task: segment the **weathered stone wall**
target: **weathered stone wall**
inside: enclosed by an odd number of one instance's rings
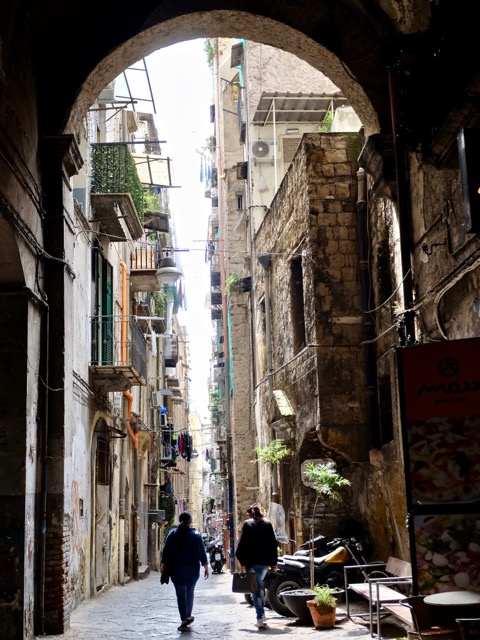
[[[292,532],[297,539],[305,539],[309,534],[314,493],[300,483],[300,465],[304,460],[334,458],[343,474],[353,479],[356,467],[348,461],[366,460],[368,437],[366,430],[364,361],[360,344],[362,337],[361,294],[359,274],[355,207],[357,166],[353,152],[355,139],[346,134],[311,134],[304,137],[293,164],[281,185],[271,209],[255,238],[255,250],[272,252],[271,289],[273,368],[273,388],[283,390],[292,404],[295,414],[294,456],[291,463],[294,488],[289,504],[284,504],[289,518],[293,513],[298,531]],[[296,259],[302,261],[305,326],[304,346],[295,345],[295,313],[292,302],[291,263]],[[336,523],[348,513],[360,515],[357,492],[353,491],[342,506],[331,513],[332,504],[320,504],[318,513],[323,513],[321,529],[334,533]],[[269,409],[266,382],[260,392],[262,429],[280,417]],[[256,301],[264,294],[260,267],[255,265]],[[268,430],[262,438],[268,441]]]

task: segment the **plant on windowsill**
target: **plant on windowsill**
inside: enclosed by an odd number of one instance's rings
[[[225,283],[225,294],[228,295],[230,294],[230,291],[238,291],[240,280],[240,275],[234,272],[227,277]]]
[[[287,448],[283,440],[281,439],[274,439],[263,449],[258,446],[254,448],[254,452],[257,454],[257,458],[251,462],[262,462],[272,466],[281,462],[284,458],[289,456],[293,453],[291,449]]]

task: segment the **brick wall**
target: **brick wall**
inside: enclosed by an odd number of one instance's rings
[[[65,632],[69,625],[71,606],[71,596],[68,583],[68,573],[70,561],[70,533],[68,525],[64,523],[62,527],[51,528],[47,531],[46,544],[45,591],[45,627],[48,633],[60,634]]]

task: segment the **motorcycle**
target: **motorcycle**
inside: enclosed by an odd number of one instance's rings
[[[281,556],[278,561],[277,570],[268,572],[264,582],[270,605],[278,614],[288,617],[293,615],[286,605],[282,598],[281,593],[286,590],[311,588],[310,573],[310,558],[308,552],[296,553],[292,555]],[[325,584],[332,588],[344,586],[344,566],[353,564],[362,565],[366,564],[366,560],[363,555],[363,545],[354,538],[336,538],[328,542],[324,543],[329,551],[325,555],[314,557],[314,584]]]
[[[223,554],[222,549],[218,544],[210,551],[210,564],[212,568],[213,573],[219,574],[223,572],[223,567],[225,563],[225,558]]]

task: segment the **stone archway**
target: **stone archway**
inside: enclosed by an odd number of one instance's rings
[[[243,38],[286,50],[300,58],[329,77],[343,92],[362,121],[367,136],[379,132],[380,124],[375,109],[365,91],[338,58],[327,49],[302,33],[280,22],[267,18],[240,11],[209,11],[189,14],[158,24],[143,31],[106,56],[97,66],[84,83],[73,107],[65,127],[65,132],[71,132],[76,130],[85,113],[104,87],[116,77],[128,66],[158,49],[184,41],[197,38],[214,36]]]

